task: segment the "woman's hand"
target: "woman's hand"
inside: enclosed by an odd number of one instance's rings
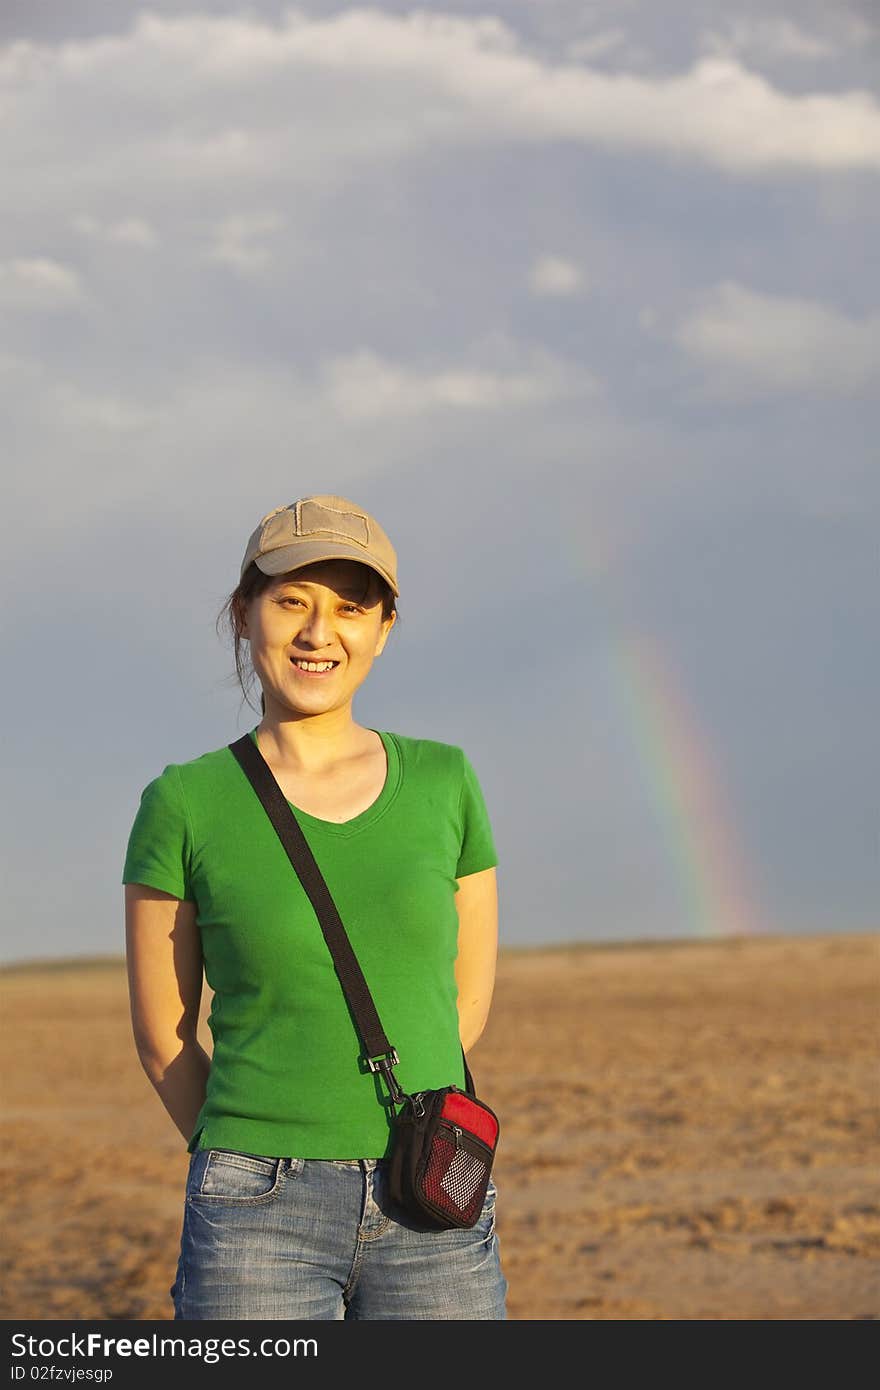
[[[483,1032],[488,1016],[494,989],[498,941],[498,908],[496,871],[494,867],[458,879],[459,891],[454,895],[459,918],[458,949],[455,970],[458,994],[459,1031],[462,1045],[466,1054]]]
[[[126,955],[133,1034],[141,1064],[176,1126],[189,1142],[204,1098],[211,1060],[196,1038],[203,977],[203,963],[195,904],[142,884],[125,884]]]

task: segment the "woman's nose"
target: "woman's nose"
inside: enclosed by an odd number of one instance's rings
[[[316,650],[328,645],[332,639],[332,622],[328,616],[313,612],[311,615],[307,616],[300,630],[300,637],[305,637]]]

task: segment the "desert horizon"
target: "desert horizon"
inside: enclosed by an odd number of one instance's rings
[[[501,1138],[496,1164],[499,1241],[509,1285],[508,1315],[516,1320],[867,1318],[880,1317],[880,1178],[877,1163],[878,934],[871,931],[821,935],[569,942],[501,947],[494,1007],[485,1033],[469,1057],[479,1092],[500,1114]],[[138,1062],[131,1034],[124,955],[17,960],[0,965],[4,989],[3,1062],[6,1142],[2,1167],[6,1271],[0,1314],[5,1319],[170,1319],[188,1153]],[[205,987],[198,1031],[208,1051],[210,991]]]

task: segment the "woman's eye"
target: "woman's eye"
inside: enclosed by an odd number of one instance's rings
[[[294,597],[285,597],[279,601],[284,605],[301,603],[302,601]],[[355,613],[360,611],[359,606],[355,604],[345,604],[343,607]]]

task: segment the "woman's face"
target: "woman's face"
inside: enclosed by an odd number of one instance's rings
[[[354,561],[340,559],[318,562],[274,579],[263,592],[251,600],[242,625],[242,635],[249,640],[251,661],[263,689],[267,715],[277,708],[307,713],[321,713],[349,706],[354,694],[368,674],[374,659],[382,650],[396,616],[383,620],[380,585],[372,570]],[[314,675],[296,668],[295,657],[314,662],[334,661],[338,664],[326,674]]]

